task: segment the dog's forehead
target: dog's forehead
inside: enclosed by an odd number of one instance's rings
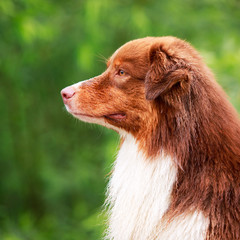
[[[146,60],[147,62],[150,47],[152,44],[151,38],[146,38],[142,39],[139,39],[128,42],[115,51],[111,57],[109,61],[109,63],[116,63],[124,61],[131,61],[135,62],[139,60],[139,61]]]

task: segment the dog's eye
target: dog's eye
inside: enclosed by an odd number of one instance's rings
[[[125,71],[124,71],[120,69],[118,72],[119,77],[120,76],[124,76],[126,74]]]

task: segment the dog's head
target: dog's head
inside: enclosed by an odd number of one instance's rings
[[[205,67],[196,51],[186,42],[173,37],[148,37],[128,42],[117,50],[109,59],[107,63],[107,69],[101,75],[65,88],[61,92],[66,108],[72,115],[81,120],[88,122],[100,124],[116,130],[121,133],[131,132],[135,136],[143,136],[148,131],[154,131],[154,128],[159,120],[159,114],[163,114],[165,108],[182,111],[183,102],[186,97],[190,95],[193,79],[196,79],[196,72],[201,72],[201,68]]]

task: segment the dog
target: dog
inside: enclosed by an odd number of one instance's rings
[[[61,92],[67,111],[77,118],[86,122],[99,124],[114,130],[120,134],[121,140],[120,149],[114,165],[107,191],[106,204],[108,208],[109,218],[106,239],[123,240],[240,240],[240,122],[237,113],[228,100],[224,92],[215,80],[214,76],[195,49],[186,41],[173,37],[167,37],[148,37],[131,41],[120,47],[107,61],[107,69],[101,75],[64,88]]]

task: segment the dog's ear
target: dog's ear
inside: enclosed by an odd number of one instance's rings
[[[151,47],[149,54],[150,69],[147,73],[145,80],[145,91],[147,100],[153,100],[161,96],[166,99],[168,92],[172,97],[175,95],[181,96],[189,90],[190,83],[191,77],[190,72],[187,65],[182,60],[178,62],[178,60],[172,56],[169,55],[166,50],[163,50],[160,45],[155,45]]]

